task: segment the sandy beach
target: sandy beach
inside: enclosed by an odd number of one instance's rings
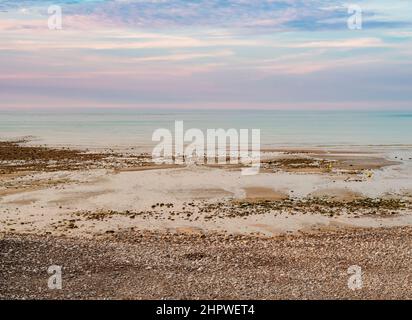
[[[285,1],[195,0],[63,0],[59,1],[0,1],[0,232],[0,300],[49,299],[106,299],[155,300],[150,308],[144,302],[133,308],[141,318],[145,310],[152,315],[191,318],[205,314],[184,304],[167,309],[163,299],[279,300],[286,299],[393,299],[412,300],[412,52],[411,1],[396,0],[345,2],[289,0]],[[212,302],[203,306],[216,319],[226,315],[253,316],[244,310],[247,303],[236,305],[216,305]],[[267,310],[278,310],[271,300]],[[252,315],[261,316],[262,308]]]
[[[271,149],[263,152],[261,173],[254,176],[241,176],[239,166],[193,165],[155,165],[147,153],[94,152],[29,145],[25,142],[2,141],[0,145],[0,204],[1,262],[4,282],[0,296],[4,298],[24,297],[45,298],[232,298],[236,299],[289,298],[412,298],[410,279],[412,211],[412,150],[407,147],[391,146],[355,148]],[[72,289],[56,294],[37,291],[43,266],[53,260],[69,269]],[[370,280],[363,291],[355,292],[342,285],[350,265],[361,265]],[[115,290],[115,282],[106,284],[106,276],[113,280],[112,271],[120,267],[122,291]],[[229,272],[240,277],[231,288],[218,278]],[[95,279],[82,289],[78,286],[82,272],[92,272],[91,279]],[[129,277],[136,277],[147,285],[138,290]],[[15,284],[16,278],[33,278],[26,284]],[[120,262],[126,255],[138,260],[132,262]],[[219,260],[221,256],[231,256],[225,264]],[[257,285],[247,290],[248,283],[254,281]],[[259,263],[266,258],[270,259],[259,268]],[[187,287],[189,279],[194,279],[192,287]],[[186,254],[195,258],[178,259]],[[378,264],[376,258],[379,254],[383,257]],[[382,286],[395,289],[381,291]],[[169,269],[169,258],[175,262]],[[20,261],[14,254],[25,256]],[[18,268],[27,265],[27,271]],[[66,259],[65,253],[74,257]],[[57,252],[50,257],[48,252]],[[212,283],[218,284],[211,290]]]

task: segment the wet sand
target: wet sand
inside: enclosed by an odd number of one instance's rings
[[[380,152],[355,153],[337,152],[347,162],[349,155],[359,163],[363,160],[370,164],[373,157],[373,169],[348,169],[339,165],[339,160],[323,162],[317,158],[322,152],[309,155],[307,151],[297,154],[273,152],[264,153],[263,172],[254,176],[242,176],[238,168],[228,167],[157,165],[153,164],[146,154],[130,158],[123,155],[86,153],[87,157],[77,156],[81,151],[54,150],[52,154],[62,157],[61,162],[69,166],[57,171],[55,165],[50,169],[50,155],[42,148],[37,153],[32,146],[27,150],[16,152],[15,158],[2,160],[1,167],[10,173],[0,175],[0,213],[1,231],[91,237],[95,234],[122,230],[128,228],[158,230],[200,229],[209,232],[215,231],[233,233],[273,235],[331,226],[384,227],[412,225],[411,204],[412,176],[412,160],[393,161]],[[379,163],[379,169],[374,168]]]
[[[412,150],[405,148],[350,150],[305,149],[297,150],[266,150],[262,157],[262,172],[255,176],[241,176],[239,166],[185,165],[155,165],[147,154],[92,153],[83,151],[27,146],[23,143],[0,142],[0,262],[5,284],[0,291],[0,297],[11,298],[164,298],[361,298],[411,298],[410,284],[410,258],[412,215]],[[70,290],[56,293],[41,289],[43,267],[51,251],[56,252],[55,258],[65,265],[64,253],[76,248],[71,254],[79,267],[70,264]],[[369,273],[371,283],[358,293],[348,290],[343,281],[347,278],[346,269],[352,264],[363,265]],[[80,284],[86,275],[94,280],[81,289]],[[214,262],[217,251],[230,260]],[[135,260],[123,263],[123,252]],[[26,279],[25,283],[11,284],[21,276]],[[134,277],[145,284],[141,287],[135,286]],[[228,273],[231,285],[220,277]],[[274,259],[259,266],[266,256]],[[18,262],[17,255],[25,257]],[[100,263],[103,256],[107,264]]]

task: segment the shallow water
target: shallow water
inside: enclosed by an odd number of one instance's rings
[[[26,110],[0,111],[0,138],[12,138],[32,136],[35,143],[54,145],[85,146],[105,147],[110,146],[132,146],[141,147],[155,145],[151,141],[152,133],[159,128],[168,128],[173,132],[175,120],[184,120],[184,129],[197,128],[204,130],[217,128],[260,129],[262,147],[293,146],[331,146],[370,145],[412,145],[412,111],[309,111],[227,110],[166,110],[108,109],[101,110],[85,109],[72,110]]]

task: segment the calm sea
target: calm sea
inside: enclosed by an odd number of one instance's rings
[[[110,146],[132,146],[141,147],[153,145],[151,138],[153,131],[159,128],[173,129],[175,120],[183,120],[185,129],[198,128],[203,130],[216,128],[255,129],[261,129],[262,147],[293,146],[335,146],[358,145],[412,145],[412,111],[271,111],[251,110],[247,111],[221,110],[205,111],[169,110],[103,109],[105,110],[36,110],[0,111],[0,138],[17,138],[31,136],[36,144],[65,145],[84,147],[89,146],[103,147]]]

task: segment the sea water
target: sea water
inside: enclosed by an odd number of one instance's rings
[[[261,129],[261,148],[281,147],[330,146],[353,146],[412,145],[412,111],[391,111],[387,110],[357,111],[281,110],[166,110],[126,109],[91,109],[39,110],[32,109],[28,110],[0,110],[0,139],[21,138],[29,137],[35,144],[46,144],[56,146],[89,147],[126,147],[130,146],[149,147],[155,144],[151,138],[155,129],[164,128],[173,131],[175,121],[184,121],[184,129],[197,128],[205,131],[209,129]]]

